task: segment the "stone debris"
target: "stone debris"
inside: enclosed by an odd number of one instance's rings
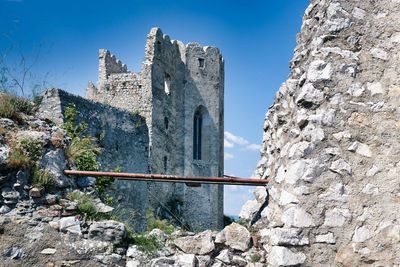
[[[227,249],[223,250],[222,250],[216,258],[218,260],[226,264],[230,264],[231,260],[231,256],[229,250]]]
[[[221,232],[218,233],[215,239],[216,244],[217,243],[222,243],[234,249],[242,251],[245,251],[249,249],[251,242],[251,236],[249,231],[243,226],[237,223],[232,223],[224,228]]]
[[[115,221],[109,220],[105,221],[93,222],[90,226],[88,232],[88,238],[93,240],[110,242],[114,244],[118,244],[122,242],[124,240],[126,233],[125,225],[123,223]]]
[[[49,255],[55,254],[57,250],[53,248],[48,248],[44,249],[39,253]]]
[[[357,141],[356,141],[352,143],[348,148],[349,151],[354,152],[360,155],[367,157],[371,157],[372,155],[372,153],[368,145],[361,143]]]
[[[214,250],[215,246],[212,237],[212,233],[209,229],[208,231],[202,232],[196,235],[177,238],[174,242],[175,245],[185,253],[189,254],[204,255],[209,253]]]
[[[176,263],[179,265],[177,266],[188,267],[195,267],[196,265],[196,256],[193,254],[180,254],[182,255],[178,255],[177,258]]]
[[[79,235],[83,234],[81,232],[80,221],[75,218],[75,216],[71,216],[69,217],[65,217],[60,219],[59,222],[59,230],[63,232],[67,232],[73,234]]]
[[[18,259],[22,258],[24,255],[24,253],[21,248],[15,247],[8,247],[10,248],[6,248],[3,252],[3,256],[8,258],[17,260]]]
[[[38,198],[42,196],[44,192],[44,188],[42,187],[33,187],[29,192],[29,196],[34,198]]]

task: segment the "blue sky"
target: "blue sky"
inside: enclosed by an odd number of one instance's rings
[[[32,71],[39,80],[45,78],[51,86],[59,87],[70,92],[82,95],[88,81],[97,81],[98,61],[98,48],[107,48],[127,65],[131,71],[139,71],[144,54],[145,38],[151,27],[158,26],[173,39],[178,39],[185,43],[194,41],[204,45],[217,46],[223,54],[225,61],[225,158],[225,173],[243,177],[250,177],[253,172],[260,157],[258,149],[262,139],[262,127],[265,113],[281,83],[285,81],[289,72],[288,66],[295,46],[296,33],[300,30],[302,16],[309,0],[266,0],[244,1],[207,0],[201,1],[180,0],[176,1],[154,0],[109,1],[47,0],[0,0],[0,52],[9,54],[7,58],[10,65],[17,57],[15,53],[17,47],[31,62],[39,52],[38,60],[34,65]],[[234,215],[238,213],[245,200],[252,198],[249,187],[225,186],[225,213]]]

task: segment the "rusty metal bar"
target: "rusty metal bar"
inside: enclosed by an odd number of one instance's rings
[[[227,178],[217,177],[186,176],[185,176],[154,174],[127,173],[111,172],[84,171],[73,170],[64,170],[65,175],[86,176],[97,176],[114,177],[121,180],[137,180],[146,181],[167,182],[171,182],[193,184],[218,184],[233,185],[256,186],[265,186],[269,180],[263,179],[241,178],[228,176]]]

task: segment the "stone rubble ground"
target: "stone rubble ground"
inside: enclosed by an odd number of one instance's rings
[[[68,167],[63,147],[54,147],[52,141],[54,135],[63,136],[59,142],[67,145],[68,141],[64,130],[47,122],[27,117],[25,125],[21,126],[8,119],[0,119],[0,126],[6,128],[14,136],[26,136],[40,140],[45,148],[40,161],[44,169],[54,174],[56,189],[49,193],[43,188],[29,185],[29,173],[24,170],[9,170],[6,164],[9,154],[9,149],[5,137],[1,134],[0,152],[0,178],[1,191],[0,204],[0,249],[2,260],[6,266],[19,266],[24,264],[32,266],[218,266],[264,266],[265,252],[253,245],[252,236],[246,227],[235,223],[228,226],[220,232],[208,230],[200,233],[177,231],[169,235],[158,229],[154,229],[146,235],[155,238],[160,245],[159,249],[151,253],[142,252],[137,245],[126,244],[127,229],[123,223],[111,220],[93,221],[86,220],[78,214],[77,202],[66,199],[65,194],[71,191],[70,187],[90,192],[96,178],[86,177],[73,180],[63,175],[61,170]],[[103,203],[97,198],[94,202],[98,212],[111,212],[113,209]],[[261,198],[265,198],[265,193]]]

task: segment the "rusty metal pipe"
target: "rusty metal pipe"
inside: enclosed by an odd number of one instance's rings
[[[114,177],[121,180],[138,180],[145,181],[168,182],[184,183],[193,184],[191,183],[200,184],[218,184],[233,185],[256,186],[265,186],[269,181],[265,179],[255,179],[247,178],[229,177],[225,178],[219,177],[212,177],[190,176],[167,175],[157,174],[150,174],[130,173],[108,172],[87,171],[69,170],[64,170],[65,175],[86,176],[95,176]]]

